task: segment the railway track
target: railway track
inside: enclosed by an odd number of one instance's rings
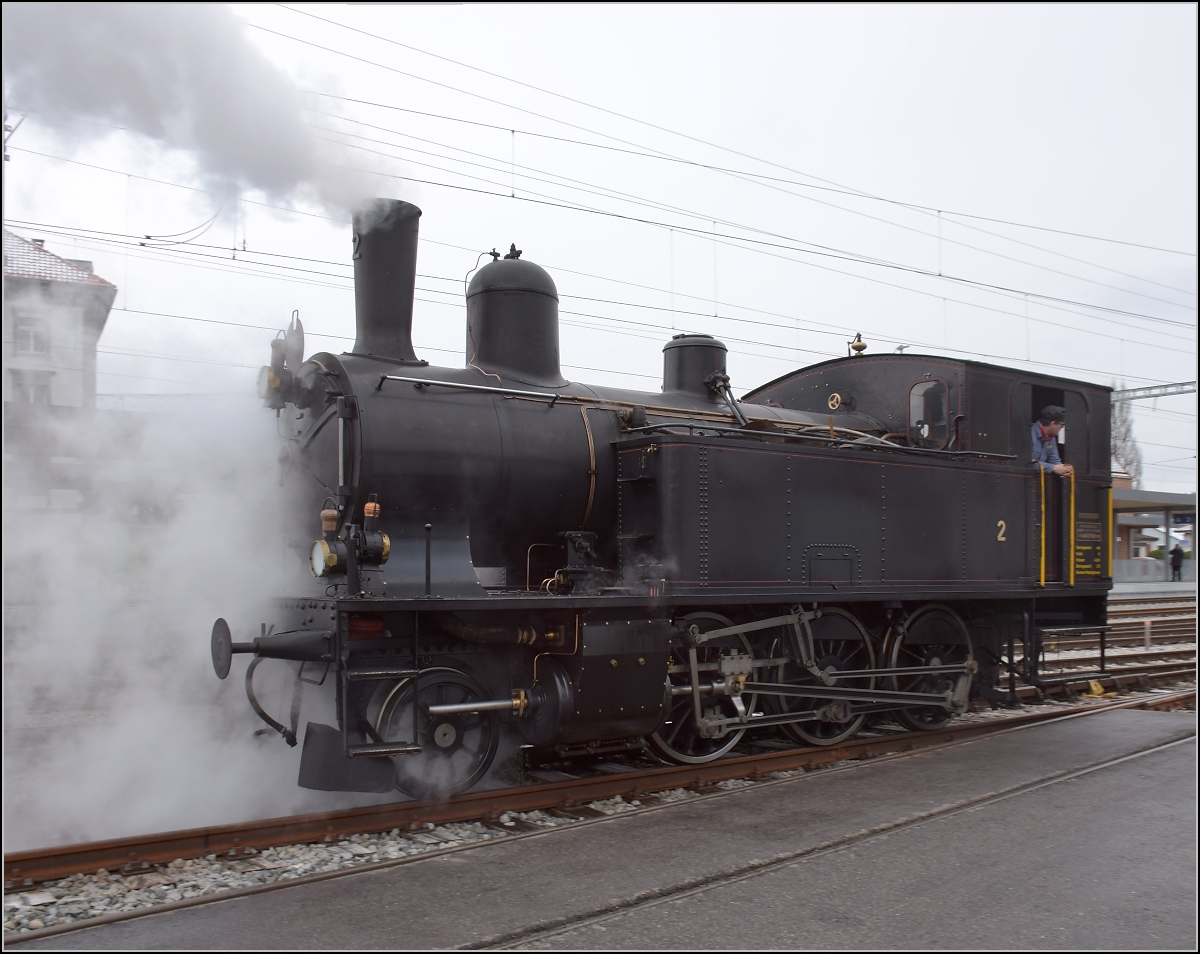
[[[1106,642],[1109,648],[1137,646],[1148,648],[1155,643],[1168,643],[1195,640],[1197,632],[1196,599],[1172,595],[1164,596],[1111,599],[1108,604],[1108,620],[1110,628]],[[1069,650],[1088,649],[1098,646],[1098,637],[1093,635],[1047,639],[1047,648],[1053,650]]]
[[[1192,649],[1186,652],[1150,653],[1145,655],[1164,658],[1157,661],[1143,661],[1141,652],[1130,661],[1131,654],[1124,656],[1106,656],[1106,673],[1117,678],[1143,676],[1154,676],[1179,672],[1187,672],[1194,675],[1196,670],[1196,651]],[[1044,677],[1065,675],[1095,671],[1100,659],[1099,655],[1059,659],[1049,658],[1043,661],[1041,672]]]
[[[1110,629],[1105,641],[1111,649],[1139,646],[1148,650],[1155,643],[1191,642],[1196,638],[1196,600],[1175,594],[1168,596],[1140,596],[1119,600],[1109,600],[1108,616]],[[1079,636],[1047,637],[1045,647],[1053,652],[1060,650],[1089,649],[1099,646],[1099,636],[1090,634]]]
[[[1016,686],[1016,694],[1022,703],[1036,702],[1046,698],[1061,698],[1072,699],[1092,693],[1094,682],[1105,692],[1114,692],[1118,693],[1149,689],[1156,684],[1174,684],[1197,678],[1195,665],[1183,668],[1176,665],[1172,668],[1160,667],[1155,671],[1150,667],[1128,667],[1114,671],[1110,671],[1099,677],[1082,673],[1077,678],[1040,688],[1027,685]]]
[[[272,846],[327,842],[357,834],[393,830],[419,833],[425,826],[475,820],[511,833],[517,826],[499,827],[501,815],[545,809],[562,817],[589,817],[588,802],[617,797],[630,797],[653,803],[654,793],[681,788],[701,790],[731,779],[759,780],[777,773],[918,750],[962,741],[1005,729],[1030,725],[1064,715],[1061,711],[1016,714],[987,721],[960,721],[938,731],[918,733],[885,731],[823,748],[789,748],[728,757],[704,765],[615,765],[610,763],[591,774],[513,788],[468,792],[439,803],[409,801],[337,811],[9,853],[4,856],[5,891],[100,869],[132,875],[172,861],[216,855],[233,860]],[[1086,714],[1121,707],[1151,708],[1176,706],[1196,697],[1193,689],[1089,706],[1077,711]],[[1195,667],[1153,674],[1156,680],[1194,678]],[[1081,680],[1076,689],[1088,687],[1090,680]],[[1065,684],[1060,690],[1070,694],[1072,686]]]
[[[1113,669],[1130,664],[1143,664],[1171,660],[1183,662],[1196,660],[1196,647],[1192,645],[1180,645],[1176,647],[1151,650],[1137,650],[1133,652],[1108,652],[1104,658],[1107,668]],[[1099,665],[1101,658],[1098,652],[1081,655],[1064,656],[1059,653],[1047,652],[1042,661],[1043,668],[1094,667]]]

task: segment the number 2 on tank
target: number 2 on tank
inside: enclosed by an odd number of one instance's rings
[[[998,530],[996,539],[1000,542],[1006,542],[1006,532],[1007,526],[1005,520],[998,520],[997,523]]]

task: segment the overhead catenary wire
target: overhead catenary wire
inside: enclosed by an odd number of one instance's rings
[[[758,250],[739,243],[744,243],[851,262],[921,275],[987,291],[997,291],[1016,296],[1026,296],[1045,302],[1068,304],[1149,321],[1194,328],[1192,324],[1098,304],[1042,294],[1017,288],[978,281],[896,263],[791,246],[762,240],[705,231],[701,229],[675,225],[655,220],[593,208],[573,203],[499,193],[472,187],[373,170],[366,170],[353,167],[342,167],[351,171],[364,172],[382,177],[528,203],[586,213],[684,232],[750,251]],[[800,264],[809,264],[802,260],[776,254],[780,258]],[[763,254],[772,254],[764,249]]]
[[[517,85],[622,119],[768,165],[821,182],[846,194],[890,203],[928,212],[936,212],[987,221],[1164,252],[1195,257],[1196,253],[1186,252],[1024,223],[979,215],[937,209],[912,203],[889,199],[856,189],[717,143],[713,142],[576,98],[557,91],[548,89],[439,54],[341,22],[322,17],[310,11],[302,10],[279,3],[282,9],[425,55]],[[630,145],[636,145],[606,134],[514,106],[510,103],[498,102],[503,106],[576,128]],[[418,76],[414,78],[495,103],[493,99]],[[714,171],[754,176],[759,174],[712,167]],[[688,162],[657,150],[649,150],[653,154],[680,162]],[[304,44],[311,42],[274,31],[266,31]],[[377,67],[392,69],[381,64],[363,60]],[[361,59],[332,49],[335,54]],[[267,29],[251,24],[258,29]]]
[[[90,352],[120,357],[129,357],[147,360],[163,360],[225,367],[234,369],[259,371],[263,365],[253,365],[145,351],[98,347],[93,349],[70,345],[55,340],[52,345],[55,351]],[[139,312],[128,309],[115,308],[111,310],[137,314],[158,315],[186,320],[233,326],[250,330],[263,330],[277,333],[278,329],[268,326],[259,326],[177,315],[168,315],[152,312]],[[611,369],[601,369],[571,364],[563,364],[566,368],[657,380],[659,376]],[[459,355],[459,350],[426,345],[416,344],[420,350]],[[311,337],[336,339],[353,341],[351,336],[327,334],[307,330],[306,334]],[[149,380],[171,380],[175,383],[188,384],[195,383],[171,379],[146,378]],[[25,358],[37,357],[36,353],[22,353]],[[96,373],[113,374],[118,372],[99,371]],[[11,339],[6,339],[5,344],[13,345]],[[40,370],[34,367],[28,370]]]
[[[1191,412],[1184,412],[1161,408],[1150,410],[1144,408],[1140,408],[1135,411],[1135,416],[1139,415],[1143,415],[1151,417],[1161,417],[1195,419],[1197,415]]]
[[[838,269],[811,262],[804,262],[762,250],[759,254],[765,254],[812,268],[820,269],[866,281],[929,297],[945,297],[908,286],[898,285],[875,278],[842,271]],[[140,176],[109,168],[30,150],[17,150],[43,157],[96,169],[118,175],[125,175],[161,184],[174,186],[192,191],[203,192],[210,191],[194,187]],[[335,217],[299,210],[290,207],[244,199],[246,203],[293,213],[299,215],[319,218],[331,221],[343,221]],[[1086,315],[1073,309],[1053,304],[1041,302],[1044,307],[1090,318],[1131,327],[1125,323],[1100,315]],[[1160,323],[1189,328],[1195,328],[1191,323],[1175,321],[1154,316],[1141,315],[1136,313],[1125,313],[1132,317]],[[604,276],[598,276],[576,270],[555,266],[558,270],[642,288],[651,287]],[[1023,317],[1036,322],[1042,322],[1043,319],[1033,318],[971,302],[967,302],[956,299],[947,300],[977,308],[981,308],[1016,317]],[[422,241],[437,245],[455,248],[474,253],[477,249],[423,237]],[[484,190],[477,190],[466,187],[450,185],[450,188],[463,189],[488,195],[497,195]],[[702,297],[679,292],[686,297],[702,300]],[[1003,297],[1016,297],[1024,294],[1016,290],[1012,295],[1008,295]],[[411,179],[410,181],[421,182],[426,180]],[[436,185],[448,185],[443,183],[428,183]],[[1093,307],[1081,303],[1081,307]],[[380,175],[391,175],[386,173],[374,173]],[[583,211],[587,207],[578,207]]]
[[[932,343],[915,341],[914,344],[940,351],[963,355],[974,358],[989,358],[997,360],[1014,362],[1049,368],[1073,371],[1109,376],[1114,372],[1091,368],[1067,365],[1060,362],[1051,362],[1022,359],[1013,356],[992,354],[981,352],[976,349],[955,349]],[[761,342],[750,339],[744,339],[723,335],[727,340],[742,342],[764,347],[777,348],[782,347],[795,353],[804,353],[827,357],[835,357],[841,352],[823,352],[800,348],[769,342]],[[572,314],[610,322],[637,325],[658,330],[666,330],[662,326],[651,323],[639,322],[607,316],[563,310],[563,314]],[[779,325],[769,322],[756,322],[750,319],[739,319],[728,316],[714,316],[721,320],[745,321],[791,331],[796,330],[794,326],[788,325]],[[805,329],[812,333],[823,334],[830,334],[838,336],[844,334],[844,330],[826,331],[815,329]],[[1125,377],[1135,380],[1148,381],[1154,383],[1162,379],[1126,374]],[[257,277],[275,278],[279,280],[293,280],[289,278],[280,278],[279,276],[265,275],[255,271],[250,271],[245,273]],[[873,332],[867,333],[884,341],[890,341],[889,337]],[[327,286],[347,290],[351,287],[347,284]],[[444,302],[439,302],[426,299],[417,299],[433,304],[447,304]],[[173,248],[169,251],[172,256],[179,254],[181,250]],[[772,355],[756,355],[750,352],[751,356],[774,358],[779,357]],[[699,312],[693,312],[689,314],[707,317],[715,317]],[[611,302],[615,304],[638,306],[634,303],[618,302]],[[628,333],[613,329],[613,333]],[[215,266],[194,265],[201,268]],[[292,269],[296,271],[306,271],[303,269]],[[270,266],[270,263],[258,263]],[[146,257],[136,255],[132,257]],[[180,264],[194,264],[184,262]],[[205,258],[213,258],[212,255]]]
[[[1180,457],[1169,459],[1165,461],[1149,462],[1146,463],[1142,466],[1161,466],[1187,460],[1197,460],[1196,455],[1190,455],[1188,456]],[[1182,469],[1189,469],[1187,468],[1179,468]]]
[[[1135,313],[1129,312],[1125,313],[1135,317],[1140,317],[1147,318],[1150,320],[1162,320],[1160,319],[1156,319],[1152,316],[1140,316]],[[1080,303],[1086,307],[1101,307],[1099,306],[1093,306],[1086,303]],[[739,240],[746,241],[743,237],[738,237]],[[957,279],[955,280],[963,281],[963,279]],[[1061,299],[1050,299],[1053,300],[1063,300]],[[442,183],[437,183],[441,185],[446,185]],[[594,212],[599,210],[590,210]],[[381,65],[380,63],[375,65]],[[800,251],[806,251],[805,249]],[[992,287],[998,287],[997,285]]]
[[[563,292],[562,297],[662,312],[671,312],[699,317],[715,317],[725,321],[754,324],[786,330],[795,330],[795,326],[724,314],[712,315],[711,313],[651,304],[568,294]],[[48,223],[36,223],[23,220],[12,220],[12,224],[28,228],[35,228],[46,233],[77,237],[76,233],[82,232],[97,237],[93,240],[128,245],[134,237],[125,234],[53,225]],[[295,261],[302,261],[339,267],[349,268],[351,264],[259,250],[238,250],[240,254],[284,258]],[[239,260],[239,262],[338,279],[346,277],[299,267],[279,265],[269,262],[256,262],[251,259]],[[803,330],[809,333],[833,335],[839,337],[845,334],[845,328],[832,326],[805,318],[806,326]],[[964,306],[990,311],[1012,317],[1022,317],[1016,313],[961,299],[944,299]],[[1140,339],[1125,338],[1088,329],[1087,334],[1133,344],[1143,344]],[[1028,318],[1033,322],[1072,331],[1082,331],[1083,329],[1042,318]],[[731,307],[768,314],[775,317],[796,319],[781,313],[764,311],[735,303],[728,303]],[[188,244],[192,247],[228,251],[225,246]],[[1159,337],[1182,342],[1190,342],[1194,340],[1162,333]],[[454,281],[448,276],[440,276],[419,274],[416,276],[435,280]],[[943,348],[943,345],[915,340],[910,343],[926,347]],[[231,261],[219,255],[203,255],[203,257],[219,262],[227,263]],[[1121,326],[1133,328],[1134,326],[1111,319],[1099,318]],[[863,332],[878,338],[885,336],[866,328]],[[903,286],[891,286],[918,294],[926,294]],[[452,294],[436,289],[423,289],[429,292],[439,294]],[[170,248],[171,252],[185,252],[179,248]],[[608,280],[604,276],[588,276]],[[250,274],[258,274],[252,270],[246,270]],[[694,299],[700,296],[686,296]],[[652,289],[659,292],[663,289]],[[821,330],[827,327],[832,330]]]
[[[593,130],[528,109],[455,87],[449,84],[443,83],[385,64],[378,63],[352,54],[297,37],[257,24],[249,24],[255,29],[338,55],[345,57],[349,59],[386,70],[437,86],[475,97],[486,101],[568,126],[572,128],[582,129],[629,145],[634,144],[626,140]],[[1074,301],[1053,296],[1048,296],[1025,292],[1005,286],[992,285],[959,277],[939,275],[928,270],[920,269],[892,264],[883,266],[901,268],[931,277],[937,277],[982,288],[990,288],[1022,294],[1029,294],[1042,300],[1064,302],[1081,305],[1114,313],[1126,314],[1135,317],[1145,317],[1151,320],[1157,320],[1152,317],[1099,305]],[[492,195],[502,195],[505,193],[489,193],[484,190],[474,189],[410,177],[391,175],[390,177],[412,182],[458,189]],[[640,221],[637,217],[629,216],[620,216],[615,213],[602,212],[598,210],[588,210],[576,207],[580,210],[592,211],[601,214],[610,215],[627,219],[631,221]],[[557,204],[543,200],[531,200],[525,197],[518,197],[508,194],[506,197],[528,201],[533,201],[539,204],[552,205]],[[757,160],[783,168],[788,168],[766,160]],[[823,254],[806,250],[797,251],[805,251],[809,254]],[[387,172],[375,174],[388,176]],[[491,184],[498,185],[504,184],[492,182]],[[747,238],[743,241],[755,241]],[[689,138],[697,138],[679,134]],[[797,174],[808,175],[804,173],[798,172]],[[371,170],[356,170],[369,172]],[[738,150],[726,150],[736,152]]]
[[[1177,255],[1196,257],[1197,253],[1126,241],[1084,233],[934,207],[841,188],[770,176],[743,169],[735,169],[670,155],[591,142],[525,129],[514,130],[524,136],[690,166],[705,170],[755,178],[797,187],[886,203],[928,213],[983,221]],[[308,88],[305,93],[325,98],[494,130],[512,131],[511,127],[336,94]],[[1054,250],[1022,241],[990,230],[978,229],[986,234],[1029,247],[1153,284],[1163,284]],[[1197,294],[1189,290],[1162,285],[1187,294]]]
[[[920,293],[918,289],[905,288],[901,286],[892,286],[894,287],[903,289],[909,292],[915,292]],[[978,305],[977,302],[964,302],[964,304],[973,307],[987,307]],[[641,306],[630,302],[625,302],[625,304],[632,305],[636,307]],[[606,281],[608,276],[595,276],[598,277],[605,278]],[[847,274],[847,272],[838,272],[838,274]],[[850,276],[853,277],[857,277],[862,278],[866,276]],[[1007,356],[1003,356],[1008,360],[1017,360],[1015,359],[1008,359]],[[118,172],[118,170],[110,170],[110,172]],[[1001,310],[995,310],[1001,313],[1005,313]],[[1100,318],[1100,320],[1112,320],[1108,319]],[[281,206],[276,206],[276,208],[281,208]],[[576,274],[581,274],[581,272],[576,272]],[[300,210],[291,210],[295,212]],[[1036,321],[1041,319],[1032,319]],[[766,325],[771,323],[762,323]],[[706,231],[706,237],[707,238],[708,234]],[[586,274],[586,272],[582,272],[582,274]],[[696,298],[696,296],[692,296],[692,298]],[[876,332],[872,332],[872,334],[876,334]],[[329,216],[322,216],[327,218]],[[444,245],[450,245],[449,243]]]
[[[1161,318],[1086,302],[1049,296],[1033,291],[1017,289],[946,274],[939,270],[924,269],[902,263],[897,263],[722,220],[725,225],[783,239],[794,244],[792,246],[747,236],[732,235],[707,231],[700,227],[684,226],[618,213],[572,202],[561,197],[525,190],[530,195],[541,199],[530,199],[527,195],[515,196],[513,193],[490,193],[485,190],[466,189],[522,201],[529,201],[690,233],[698,237],[712,238],[714,241],[719,234],[723,240],[790,250],[796,253],[831,257],[877,267],[894,268],[932,278],[1024,295],[1042,300],[1064,302],[1152,321],[1168,321]],[[1000,256],[1030,266],[1183,309],[1196,311],[1195,307],[1084,278],[1007,256]],[[406,158],[402,160],[409,163],[504,188],[503,182]],[[340,167],[383,177],[396,178],[449,188],[467,188],[449,183],[433,182],[376,170],[356,169],[354,167]],[[618,199],[665,211],[675,211],[704,221],[713,221],[709,216],[684,210],[678,210],[660,203],[653,203],[640,199]],[[400,157],[351,143],[339,143],[337,140],[324,140],[393,159]],[[575,186],[562,186],[569,189],[603,195],[604,194]],[[449,159],[448,161],[467,163],[467,160]],[[796,244],[811,246],[811,248],[796,248]],[[491,171],[500,171],[494,167],[488,167]],[[395,148],[412,148],[395,145]],[[746,250],[757,251],[753,247]]]
[[[848,213],[865,217],[889,226],[917,233],[928,238],[936,238],[941,242],[959,246],[1031,267],[1047,271],[1077,280],[1120,291],[1124,293],[1184,307],[1178,303],[1100,281],[1042,265],[955,239],[943,238],[934,232],[929,232],[919,228],[876,216],[833,203],[819,202],[822,204]],[[955,223],[963,227],[1050,254],[1149,284],[1154,285],[1194,297],[1196,292],[1150,279],[1059,252],[963,223]],[[385,127],[369,123],[342,115],[308,107],[309,111],[338,120],[389,133],[393,135],[428,143],[483,158],[492,158],[487,155]],[[314,126],[314,128],[377,143],[418,152],[425,152],[411,147],[350,133]],[[691,212],[661,203],[652,203],[654,207],[666,208],[701,219],[711,220],[711,215]],[[512,163],[517,168],[528,169],[571,182],[582,182],[583,180],[574,179],[524,165]],[[639,198],[625,193],[592,183],[584,183],[632,200]],[[765,234],[776,234],[731,222],[717,218],[724,223],[755,231],[761,231]],[[800,195],[796,197],[812,201],[812,197]],[[450,157],[441,157],[458,162],[468,162]],[[905,203],[896,203],[911,208],[917,208]],[[498,171],[498,166],[486,167]],[[652,156],[648,158],[662,158]]]
[[[972,358],[989,358],[997,360],[1015,362],[1054,369],[1091,373],[1108,377],[1113,372],[1067,365],[1057,362],[1050,362],[1016,358],[1009,356],[984,353],[977,350],[956,349],[932,344],[917,342],[923,346],[931,347],[938,351],[960,354]],[[837,357],[840,353],[836,351],[820,351],[771,342],[763,342],[721,334],[725,340],[771,348],[782,348],[796,354],[808,354],[823,358]],[[638,326],[659,331],[667,331],[663,326],[647,322],[637,322],[632,320],[563,309],[562,314],[591,318],[612,323]],[[586,324],[564,320],[564,324],[588,328],[614,334],[657,340],[662,340],[656,336],[638,334],[625,330]],[[789,360],[780,355],[760,354],[756,352],[742,352],[738,349],[733,349],[734,353],[744,353],[750,356],[775,360]],[[1126,374],[1125,378],[1159,383],[1162,379]],[[431,304],[457,306],[457,303],[418,298],[415,300]],[[262,275],[256,272],[248,272],[251,276],[274,278],[278,276]],[[845,332],[828,332],[818,331],[814,333],[831,334],[839,337]],[[349,286],[334,286],[349,290]],[[783,326],[774,326],[789,330],[794,330]],[[718,315],[719,320],[728,320]],[[277,280],[290,280],[282,277]],[[210,266],[196,265],[201,268]],[[706,313],[693,313],[703,315]],[[605,369],[593,369],[599,371]]]

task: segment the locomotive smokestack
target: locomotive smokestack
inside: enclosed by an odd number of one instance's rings
[[[353,216],[356,335],[353,353],[371,355],[418,364],[411,339],[420,209],[409,203],[397,200],[375,199],[360,207]]]

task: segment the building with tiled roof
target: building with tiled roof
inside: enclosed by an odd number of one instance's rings
[[[3,332],[4,350],[3,401],[7,404],[42,404],[76,407],[94,407],[96,402],[96,347],[117,291],[116,286],[92,272],[92,262],[64,258],[45,249],[40,240],[27,240],[5,229],[3,249]]]
[[[28,240],[4,229],[3,257],[4,263],[3,271],[5,278],[17,278],[44,281],[57,281],[97,285],[115,288],[112,284],[91,271],[91,262],[63,258],[46,250],[40,240]]]

